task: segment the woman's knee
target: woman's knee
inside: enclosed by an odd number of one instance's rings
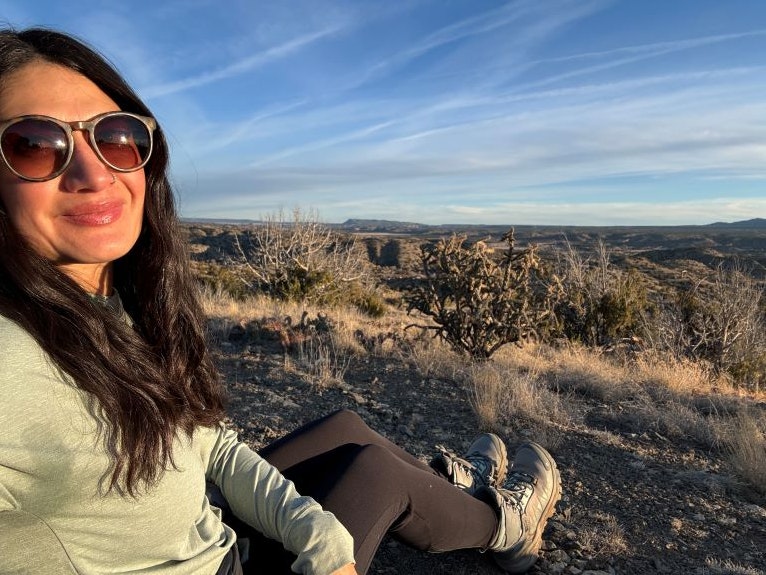
[[[375,485],[379,488],[389,489],[393,487],[400,488],[400,482],[396,480],[402,475],[402,461],[384,447],[376,444],[368,444],[359,446],[348,469],[348,473],[358,478],[363,478],[369,488]]]
[[[349,409],[345,408],[344,409],[340,409],[332,413],[328,416],[327,420],[337,424],[346,425],[354,425],[352,426],[361,425],[367,427],[366,423],[362,419],[357,413]]]
[[[370,429],[360,416],[355,412],[348,409],[342,409],[328,415],[322,423],[322,427],[330,428],[336,433],[346,436],[353,437],[354,433],[361,431],[365,433],[369,433]]]

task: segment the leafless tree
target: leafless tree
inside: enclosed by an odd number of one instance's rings
[[[315,211],[304,212],[299,208],[294,208],[289,219],[282,210],[265,217],[264,221],[245,234],[235,236],[235,245],[238,256],[236,263],[240,269],[242,279],[250,288],[288,299],[305,299],[325,301],[334,297],[350,283],[363,283],[367,280],[368,266],[363,253],[353,236],[342,236],[320,221]]]
[[[652,347],[670,352],[676,356],[705,361],[719,374],[728,374],[736,383],[757,390],[766,383],[766,318],[764,314],[764,287],[739,261],[720,264],[705,277],[693,277],[684,273],[688,285],[680,289],[674,301],[665,302],[655,316],[647,319],[648,332],[653,336]]]
[[[766,339],[764,335],[764,319],[761,304],[763,297],[763,288],[738,261],[729,265],[719,264],[710,277],[696,282],[683,296],[681,302],[688,345],[691,355],[708,359],[718,371],[734,371],[766,361]]]

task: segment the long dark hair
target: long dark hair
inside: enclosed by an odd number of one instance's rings
[[[168,147],[160,129],[156,130],[154,151],[145,169],[147,187],[142,230],[134,247],[114,264],[114,285],[135,325],[131,327],[112,312],[91,299],[77,284],[43,257],[37,254],[12,226],[0,203],[0,313],[26,329],[74,385],[84,391],[102,430],[102,438],[113,463],[104,478],[109,488],[135,495],[141,486],[151,486],[173,462],[172,445],[179,430],[190,435],[197,426],[216,425],[224,415],[224,392],[204,342],[204,320],[179,229],[171,187],[167,177]],[[90,79],[124,111],[151,116],[148,109],[107,60],[84,43],[64,33],[43,29],[29,29],[22,31],[0,30],[0,95],[10,74],[35,61],[50,62],[73,70]]]

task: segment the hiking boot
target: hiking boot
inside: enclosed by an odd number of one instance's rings
[[[497,532],[487,548],[492,551],[497,564],[507,573],[524,573],[536,562],[542,542],[542,536],[547,520],[553,515],[556,503],[561,499],[561,482],[559,473],[554,460],[548,452],[538,444],[529,442],[520,446],[517,452],[505,487],[482,487],[475,496],[491,505],[497,511],[499,520]]]
[[[450,482],[470,495],[475,495],[478,489],[482,487],[498,487],[505,481],[508,461],[506,448],[504,442],[495,434],[485,433],[475,439],[464,456],[459,457],[442,446],[436,446],[441,452],[430,462],[430,466],[446,477]]]

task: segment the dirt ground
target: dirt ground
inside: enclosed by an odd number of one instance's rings
[[[577,575],[716,574],[763,575],[766,568],[766,512],[764,502],[731,477],[723,462],[690,441],[669,440],[657,433],[622,429],[618,418],[612,417],[614,407],[574,396],[581,423],[550,429],[544,437],[532,437],[550,448],[561,470],[564,495],[546,531],[541,557],[530,573]],[[284,354],[279,346],[240,337],[222,343],[217,359],[230,388],[230,422],[256,450],[302,424],[342,407],[357,411],[369,425],[426,462],[435,452],[434,446],[441,443],[460,453],[480,430],[465,393],[450,381],[422,378],[415,369],[390,357],[369,356],[351,361],[342,384],[319,388],[298,373],[285,368]],[[464,551],[435,555],[414,551],[391,539],[385,539],[371,569],[371,574],[499,574],[488,554]],[[511,449],[533,431],[509,428],[503,438]]]

